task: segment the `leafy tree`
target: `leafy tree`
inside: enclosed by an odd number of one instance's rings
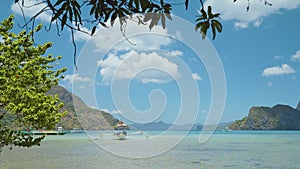
[[[39,24],[34,31],[27,33],[23,30],[18,34],[11,32],[13,25],[13,14],[9,18],[0,23],[0,52],[0,136],[0,152],[2,147],[11,145],[29,147],[35,145],[39,145],[44,136],[34,138],[31,136],[24,135],[18,130],[23,129],[39,129],[44,128],[51,129],[55,127],[55,124],[59,122],[60,118],[64,113],[59,112],[63,105],[59,100],[58,96],[47,95],[45,94],[53,85],[57,85],[62,76],[59,75],[66,70],[65,68],[53,70],[55,64],[50,64],[60,59],[62,57],[52,57],[51,55],[43,56],[52,44],[48,42],[44,44],[35,45],[32,38],[33,33],[38,31],[43,27]],[[8,118],[10,122],[9,124],[2,122]]]

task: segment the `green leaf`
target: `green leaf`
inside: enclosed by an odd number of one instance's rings
[[[72,22],[73,22],[73,14],[72,10],[70,6],[67,7],[69,8],[67,8],[69,12],[69,21]]]
[[[146,22],[147,22],[153,18],[154,14],[155,13],[150,12],[147,12],[144,17],[143,21]]]
[[[79,11],[80,12],[81,12],[80,9],[81,8],[78,2],[76,1],[78,0],[72,0],[71,2],[73,6],[75,6]]]
[[[165,19],[165,15],[163,13],[161,16],[161,23],[164,30],[166,26]]]
[[[138,10],[140,6],[140,0],[134,0],[135,6]]]
[[[171,14],[169,13],[165,13],[165,17],[166,15],[168,19],[171,20],[172,20]]]
[[[63,10],[59,10],[51,19],[51,23],[52,22],[55,20],[62,14]]]
[[[200,22],[196,24],[195,29],[196,31],[200,28],[206,23],[204,22]]]
[[[112,8],[108,8],[110,9],[107,9],[104,20],[104,22],[107,22],[109,18],[111,15],[111,13],[115,10]]]
[[[105,23],[101,22],[98,22],[104,27],[109,28]]]
[[[148,7],[149,9],[150,5],[150,4],[148,0],[141,0],[140,4],[141,3],[142,12],[145,12]]]
[[[187,11],[188,9],[189,0],[185,0],[185,5]]]
[[[112,13],[111,22],[111,26],[113,26],[113,24],[116,18],[117,18],[118,13],[119,12],[115,10],[113,14]]]
[[[201,32],[200,32],[202,36],[202,39],[205,39],[207,32],[207,31],[209,27],[209,23],[208,22],[204,22],[204,23],[201,28]]]
[[[214,40],[216,36],[216,29],[214,24],[211,24],[212,33],[213,37],[212,39]]]
[[[92,28],[91,35],[91,36],[94,35],[94,34],[96,30],[97,26],[95,26]]]
[[[63,30],[65,23],[66,25],[67,17],[67,13],[65,13],[62,18],[61,23],[61,30]]]
[[[127,15],[131,15],[132,13],[128,10],[124,8],[120,8],[121,11]]]
[[[199,17],[195,20],[198,21],[204,20],[206,19],[202,16]]]
[[[213,14],[213,18],[219,17],[220,15],[220,13],[215,13],[217,14]]]
[[[207,11],[208,17],[209,19],[213,18],[212,10],[211,6],[208,6],[208,13]]]
[[[220,22],[216,20],[213,20],[211,21],[213,25],[214,25],[218,32],[222,32],[222,26]]]
[[[77,25],[78,21],[79,17],[80,18],[80,14],[78,12],[75,8],[73,8],[75,21],[75,25]],[[80,19],[80,20],[81,20],[82,19]]]
[[[62,5],[62,6],[52,18],[51,21],[52,22],[62,15],[63,11],[64,12],[67,5],[67,2]]]
[[[153,14],[153,16],[149,26],[150,30],[156,25],[157,25],[160,18],[160,15],[158,14]]]
[[[91,15],[95,12],[96,6],[97,5],[93,5],[91,9],[90,10],[90,15]]]

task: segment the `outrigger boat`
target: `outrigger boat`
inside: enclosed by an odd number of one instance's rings
[[[145,135],[147,139],[149,136],[143,131],[139,130],[135,132],[132,132],[130,133],[125,130],[130,130],[130,127],[125,123],[121,121],[119,121],[117,125],[114,128],[115,131],[113,135],[117,137],[118,140],[125,140],[128,136],[137,135]]]
[[[120,131],[114,132],[114,135],[119,139],[117,140],[122,140],[126,139],[127,135],[128,136],[126,131],[124,130],[125,131]]]
[[[126,131],[126,130],[130,130],[129,126],[125,123],[121,121],[117,122],[119,123],[114,127],[115,133],[114,131],[114,136],[116,136],[119,140],[123,140],[126,139],[127,135],[128,135]]]

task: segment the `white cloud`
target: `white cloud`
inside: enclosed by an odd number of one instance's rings
[[[111,110],[107,109],[99,109],[102,111],[112,114],[121,114],[124,113],[120,110],[115,109]]]
[[[192,75],[193,79],[197,81],[202,80],[202,79],[197,73],[193,73]]]
[[[64,79],[62,80],[66,81],[70,81],[72,83],[76,81],[77,82],[91,82],[91,79],[87,77],[83,77],[76,73],[72,75],[66,75]]]
[[[120,110],[115,109],[110,112],[112,114],[122,114],[124,113]]]
[[[183,40],[183,37],[181,32],[177,30],[173,38],[180,40]]]
[[[299,61],[300,63],[300,50],[298,50],[295,54],[291,56],[291,61],[295,61],[293,62]]]
[[[39,0],[31,0],[29,1],[25,1],[25,6],[31,6],[33,7],[27,8],[23,8],[24,14],[27,17],[31,17],[35,15],[45,7],[48,5],[45,3],[41,3],[43,1]],[[39,19],[46,22],[50,22],[52,17],[51,14],[51,12],[47,11],[49,12],[44,12],[40,14],[37,18],[38,19]],[[22,15],[22,12],[18,4],[14,3],[13,4],[11,7],[11,9],[15,14]],[[33,4],[36,4],[39,3],[41,4],[33,6],[35,5]]]
[[[141,77],[141,81],[143,84],[150,83],[159,83],[160,84],[168,82],[170,79],[166,80],[163,78],[164,79],[154,78],[155,77],[149,78],[143,77],[142,79]]]
[[[176,51],[169,51],[164,53],[165,56],[170,57],[174,57],[183,56],[183,52],[178,50],[174,50]]]
[[[165,83],[169,81],[173,78],[179,78],[180,74],[178,70],[178,66],[174,63],[170,61],[165,57],[159,55],[158,53],[154,52],[151,53],[139,52],[132,50],[123,54],[119,57],[114,54],[110,54],[107,58],[98,62],[98,66],[101,68],[99,73],[102,77],[102,82],[107,85],[113,77],[115,81],[116,80],[120,80],[131,79],[135,78],[143,83]]]
[[[234,25],[235,28],[238,29],[243,29],[248,27],[249,26],[248,23],[244,22],[236,22]]]
[[[75,41],[86,41],[93,37],[88,34],[82,32],[76,31],[74,33],[74,37]],[[89,33],[92,31],[87,28],[83,26],[81,26],[80,29],[85,32]],[[99,30],[99,27],[98,28]]]
[[[86,41],[90,40],[95,46],[95,51],[101,52],[105,52],[112,49],[116,51],[127,50],[125,51],[134,50],[140,51],[145,50],[156,50],[161,48],[159,47],[168,45],[171,41],[169,37],[165,36],[167,33],[167,29],[163,29],[162,26],[155,26],[150,32],[148,25],[139,25],[135,22],[128,20],[126,27],[126,35],[129,41],[126,40],[120,30],[120,26],[119,22],[115,22],[113,27],[107,28],[99,27],[98,30],[99,33],[97,33],[92,37],[80,32],[75,32],[75,39],[78,41]],[[84,31],[91,32],[87,28],[83,28]],[[122,40],[120,44],[119,42]],[[106,24],[109,25],[111,24]]]
[[[198,59],[194,57],[190,57],[189,59],[188,57],[188,62],[192,63],[200,61]]]
[[[105,108],[106,109],[101,109],[99,110],[109,113],[111,112],[109,110]]]
[[[246,9],[248,1],[244,0],[238,0],[238,1],[234,3],[233,1],[227,0],[208,0],[206,1],[205,2],[205,6],[211,5],[213,8],[214,12],[218,12],[221,13],[221,18],[224,20],[234,20],[238,22],[247,23],[255,23],[252,25],[256,26],[260,26],[263,18],[270,15],[277,13],[282,9],[287,10],[295,9],[296,8],[300,5],[300,1],[298,0],[288,0],[272,1],[272,6],[264,5],[264,2],[259,0],[251,0],[250,3],[250,9],[247,13]],[[244,27],[239,27],[242,28]]]
[[[260,25],[261,25],[263,20],[261,19],[259,19],[257,20],[253,23],[254,28],[255,27],[260,27]]]
[[[273,76],[278,75],[291,74],[295,73],[295,70],[290,67],[290,66],[286,64],[282,64],[281,66],[276,66],[267,68],[263,70],[262,76]]]

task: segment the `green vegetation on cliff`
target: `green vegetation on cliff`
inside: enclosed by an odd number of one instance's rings
[[[237,130],[299,130],[300,128],[300,110],[296,109],[293,108],[287,105],[279,105],[281,104],[271,107],[273,108],[265,107],[252,107],[249,112],[248,116],[240,120],[235,121],[234,123],[229,126],[230,129]]]
[[[112,126],[116,125],[118,121],[117,119],[116,119],[110,114],[106,112],[88,107],[81,99],[68,91],[64,88],[60,86],[53,86],[47,94],[52,95],[57,94],[60,99],[60,101],[64,103],[64,106],[62,111],[67,111],[67,114],[63,117],[62,117],[60,122],[56,125],[63,127],[65,129],[79,128],[81,127],[86,130],[92,130],[109,129],[113,129]]]

